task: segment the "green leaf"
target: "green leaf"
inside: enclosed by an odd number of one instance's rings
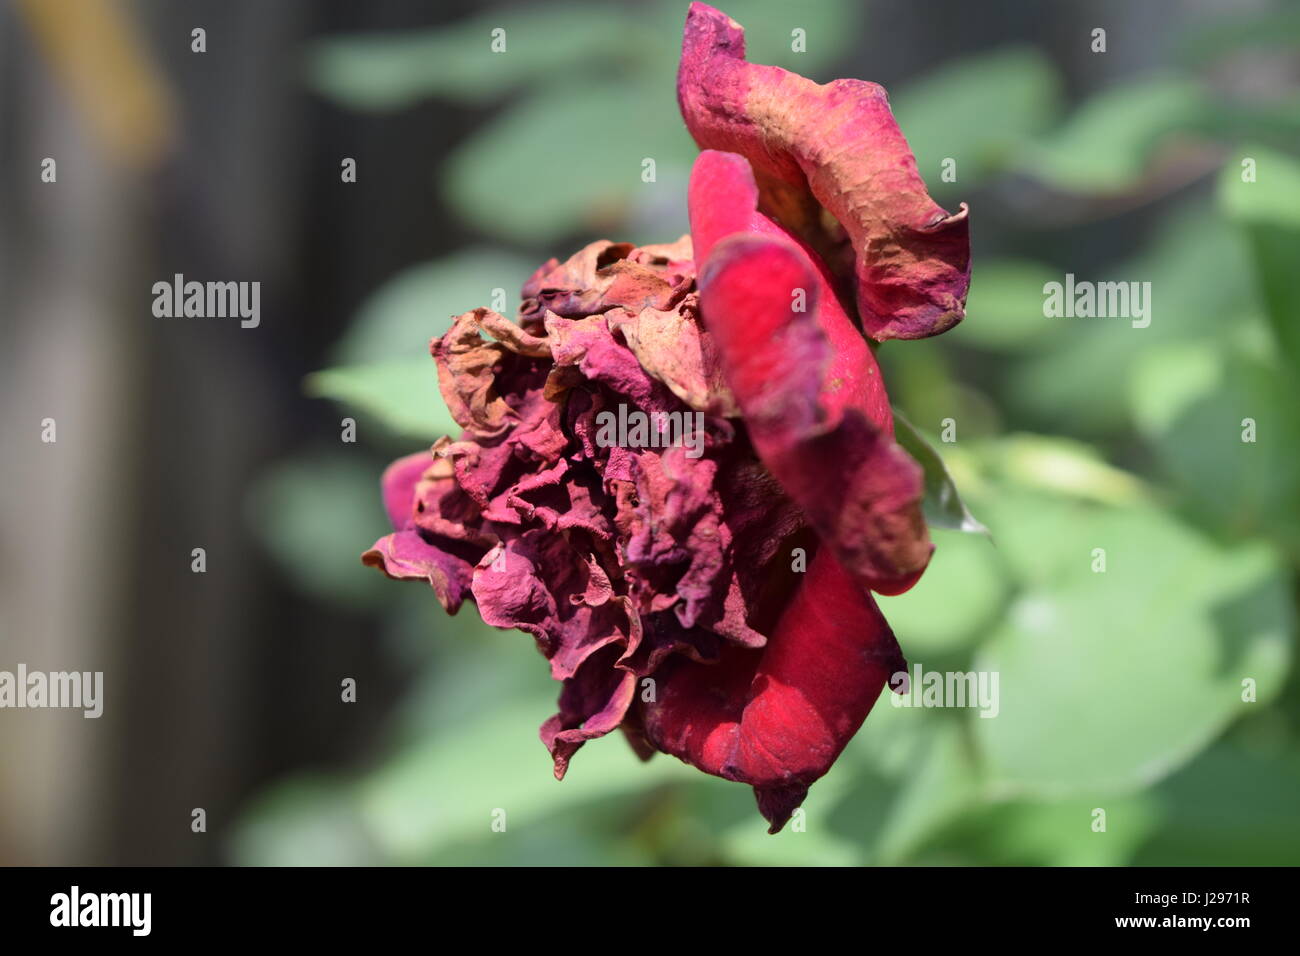
[[[1220,200],[1229,217],[1238,222],[1251,225],[1274,225],[1290,229],[1300,229],[1300,163],[1297,159],[1264,147],[1248,145],[1241,147],[1224,168],[1219,179]]]
[[[1105,794],[1048,801],[995,801],[976,806],[936,840],[917,858],[916,863],[946,865],[957,863],[991,866],[1126,866],[1158,824],[1160,817],[1158,804],[1146,794],[1120,796]],[[1105,811],[1105,831],[1093,830],[1096,809]]]
[[[422,865],[493,867],[543,866],[548,868],[649,866],[655,863],[648,846],[622,838],[626,823],[621,800],[611,798],[552,814],[547,818],[523,825],[512,825],[506,838],[494,833],[488,838],[479,837],[441,847],[420,861]]]
[[[637,20],[601,4],[549,3],[495,10],[430,31],[346,36],[321,40],[310,48],[307,64],[308,82],[319,92],[351,108],[363,110],[396,110],[434,95],[471,104],[492,101],[515,87],[545,83],[558,72],[578,67],[595,79],[603,70],[616,68],[629,50],[637,50]],[[493,30],[505,29],[505,52],[492,51]]]
[[[506,110],[457,149],[448,162],[443,185],[446,198],[463,217],[482,228],[520,243],[548,243],[576,232],[596,237],[617,231],[642,194],[661,195],[661,190],[675,189],[669,200],[685,209],[685,193],[671,184],[684,178],[697,152],[678,117],[675,99],[661,88],[650,88],[639,82],[608,78],[596,83],[570,80],[545,86]],[[643,182],[643,160],[655,161],[655,182]]]
[[[973,186],[1010,164],[1034,135],[1045,129],[1055,119],[1059,104],[1059,82],[1054,68],[1044,55],[1032,47],[1013,47],[962,59],[902,88],[891,100],[893,111],[916,157],[919,169],[932,191],[955,194]],[[956,182],[948,184],[941,179],[942,162],[950,157],[956,162]],[[998,122],[989,122],[990,115],[997,115]]]
[[[395,436],[430,442],[443,435],[458,435],[461,430],[452,417],[438,389],[436,368],[431,358],[425,357],[327,369],[313,373],[306,378],[304,388],[309,396],[332,399],[359,413],[358,429],[362,430],[373,421]]]
[[[631,794],[670,780],[689,780],[696,771],[675,760],[658,760],[642,765],[618,734],[587,744],[576,757],[564,782],[552,776],[550,756],[537,737],[537,726],[554,711],[553,693],[545,693],[483,707],[478,713],[442,734],[431,736],[393,757],[361,783],[358,796],[361,820],[388,858],[399,863],[419,862],[439,851],[463,843],[500,837],[491,830],[494,811],[504,811],[508,832],[544,820],[561,811],[579,812],[582,804],[612,796]]]
[[[1300,160],[1260,146],[1243,147],[1224,168],[1219,180],[1220,201],[1228,217],[1240,226],[1248,241],[1261,300],[1271,321],[1273,332],[1296,371],[1300,369],[1300,288],[1295,279],[1296,267],[1300,260]],[[1244,179],[1248,172],[1243,161],[1251,161],[1252,182]]]
[[[1222,373],[1217,385],[1190,402],[1155,439],[1159,459],[1175,483],[1187,493],[1197,519],[1218,530],[1242,537],[1256,535],[1273,538],[1300,555],[1300,460],[1294,452],[1300,445],[1300,403],[1292,374],[1277,367],[1276,363],[1250,356],[1229,354],[1222,357]],[[1253,428],[1253,441],[1244,440]]]
[[[1128,792],[1159,780],[1205,747],[1230,721],[1259,705],[1242,701],[1242,680],[1257,680],[1260,702],[1277,696],[1285,679],[1294,627],[1285,578],[1270,551],[1260,546],[1229,550],[1218,548],[1161,512],[1148,508],[1082,507],[1045,498],[1003,493],[992,511],[1009,528],[999,543],[1026,585],[1002,625],[977,654],[976,668],[999,674],[1000,710],[995,718],[971,718],[994,793],[1054,799],[1082,793]]]
[[[1135,365],[1129,385],[1134,420],[1140,430],[1149,437],[1155,438],[1167,432],[1194,402],[1217,389],[1222,381],[1224,357],[1211,341],[1175,343],[1146,350]]]
[[[1295,812],[1296,794],[1300,792],[1300,756],[1293,741],[1289,749],[1279,753],[1273,747],[1261,752],[1248,750],[1239,744],[1221,743],[1161,784],[1152,794],[1162,809],[1163,824],[1148,839],[1134,863],[1138,865],[1191,866],[1295,866],[1300,864],[1300,819]]]
[[[959,721],[943,719],[924,719],[922,712],[899,709],[896,713],[904,715],[913,723],[924,722],[928,729],[922,746],[896,778],[898,788],[878,831],[869,842],[869,860],[878,865],[895,865],[910,861],[919,848],[937,831],[980,799],[982,785]],[[851,833],[870,829],[871,815],[863,814],[865,796],[860,785],[831,816],[832,825]],[[873,713],[873,720],[883,715]]]
[[[934,527],[988,535],[988,529],[973,517],[962,501],[954,482],[938,453],[905,418],[896,408],[894,414],[896,437],[898,444],[921,465],[924,475],[924,496],[922,507],[927,523]]]
[[[1055,325],[1044,348],[1008,369],[1003,397],[1024,421],[1070,435],[1101,435],[1123,430],[1130,421],[1130,381],[1137,363],[1149,350],[1174,341],[1213,338],[1225,344],[1240,335],[1244,319],[1256,311],[1248,250],[1241,237],[1213,210],[1196,203],[1165,218],[1148,244],[1137,255],[1078,279],[1151,282],[1151,322],[1147,328],[1133,328],[1130,320],[1106,318],[1062,318],[1050,320]]]
[[[1114,86],[1086,101],[1060,128],[1042,140],[1026,154],[1022,169],[1045,183],[1076,193],[1122,193],[1138,185],[1146,174],[1158,147],[1166,145],[1172,133],[1194,133],[1204,121],[1206,108],[1203,90],[1194,81],[1176,76],[1162,76]]]

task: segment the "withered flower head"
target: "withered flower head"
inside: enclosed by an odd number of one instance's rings
[[[558,712],[540,728],[560,778],[582,744],[620,728],[642,758],[661,750],[712,774],[753,785],[761,812],[778,831],[863,722],[890,675],[906,664],[870,593],[898,594],[916,582],[933,551],[920,510],[921,468],[895,444],[889,403],[869,339],[914,338],[943,331],[961,318],[969,268],[965,208],[951,217],[930,200],[879,86],[844,79],[821,87],[791,73],[745,63],[741,28],[720,12],[696,2],[688,13],[678,93],[686,124],[703,149],[688,187],[691,236],[661,247],[595,242],[562,263],[551,259],[529,279],[515,320],[481,308],[462,315],[431,347],[443,396],[464,433],[392,464],[383,477],[384,500],[395,530],[362,557],[394,578],[426,580],[451,614],[469,597],[487,624],[531,633],[562,686]],[[608,440],[606,413],[704,424],[692,445]]]

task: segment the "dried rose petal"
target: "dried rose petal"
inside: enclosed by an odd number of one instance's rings
[[[677,756],[707,772],[754,786],[761,813],[777,833],[803,800],[809,786],[823,776],[868,715],[891,674],[907,667],[893,635],[871,597],[825,552],[819,552],[809,568],[806,579],[786,609],[768,645],[761,652],[727,648],[720,663],[710,666],[685,660],[674,662],[663,676],[661,694],[643,709],[644,733],[656,748]]]
[[[737,154],[706,150],[696,160],[690,178],[688,200],[691,226],[699,263],[705,263],[719,241],[741,232],[781,240],[802,250],[806,266],[812,273],[812,282],[805,290],[812,303],[802,303],[826,339],[829,353],[820,399],[834,412],[853,404],[875,424],[892,435],[893,427],[890,402],[873,353],[841,299],[840,290],[828,267],[807,244],[759,210],[759,191],[750,163]],[[784,290],[790,305],[795,305],[791,290]]]
[[[823,208],[845,229],[855,252],[856,301],[863,326],[873,339],[918,338],[941,333],[961,320],[969,281],[970,257],[966,206],[951,216],[930,199],[907,144],[890,111],[885,91],[878,84],[844,78],[822,86],[783,69],[746,63],[743,28],[720,11],[701,3],[692,3],[687,17],[678,82],[678,100],[688,128],[700,147],[742,154],[755,168],[767,212],[823,247]]]
[[[701,276],[702,302],[730,383],[760,457],[802,509],[823,540],[864,587],[894,595],[910,588],[924,569],[932,551],[920,506],[923,489],[921,469],[861,408],[851,403],[836,408],[820,399],[828,389],[825,369],[830,363],[830,344],[816,322],[815,276],[801,251],[779,240],[740,234],[721,243],[710,257]],[[796,312],[790,305],[794,289],[807,289],[808,311]]]

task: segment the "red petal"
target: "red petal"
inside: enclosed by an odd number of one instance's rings
[[[870,409],[857,401],[825,398],[833,385],[825,370],[834,366],[828,338],[819,325],[823,304],[818,298],[818,278],[803,251],[785,241],[741,233],[717,244],[700,274],[701,312],[722,358],[727,377],[755,447],[764,464],[805,512],[812,527],[862,585],[887,594],[899,593],[915,583],[933,551],[920,507],[923,489],[921,468],[874,422]],[[792,290],[806,290],[807,312],[796,311]]]
[[[842,79],[823,86],[779,68],[745,63],[743,29],[719,10],[693,2],[687,17],[678,80],[679,104],[688,129],[701,148],[733,151],[746,157],[755,167],[767,209],[807,237],[821,231],[819,203],[843,225],[856,253],[857,307],[865,330],[876,340],[925,337],[944,331],[962,319],[970,269],[967,208],[950,215],[930,199],[909,148],[892,115],[884,89],[873,83]]]
[[[832,412],[851,406],[858,408],[869,420],[892,435],[893,429],[891,406],[875,356],[839,298],[833,278],[823,261],[807,244],[758,210],[759,192],[750,163],[738,154],[706,150],[696,159],[689,184],[688,204],[694,249],[701,268],[718,242],[737,233],[749,233],[785,240],[799,247],[805,254],[806,265],[815,277],[806,306],[826,338],[831,355],[824,376],[823,400]]]
[[[815,556],[803,583],[763,650],[726,648],[721,663],[711,665],[678,658],[661,671],[655,701],[643,705],[644,733],[655,746],[709,773],[752,785],[772,832],[779,831],[814,781],[824,775],[862,724],[891,675],[907,668],[893,635],[874,602],[825,550]]]

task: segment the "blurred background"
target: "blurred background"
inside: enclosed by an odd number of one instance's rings
[[[998,671],[1000,715],[879,706],[807,803],[807,830],[768,837],[749,792],[661,756],[643,767],[616,736],[586,746],[561,785],[536,734],[558,691],[528,636],[484,627],[470,607],[448,619],[426,588],[387,581],[357,558],[386,528],[376,483],[384,464],[450,430],[426,347],[452,315],[516,291],[535,266],[598,238],[669,242],[685,230],[685,181],[695,150],[676,113],[674,74],[686,2],[531,2],[18,0],[0,6],[0,224],[0,669],[103,670],[105,713],[0,710],[0,863],[1300,864],[1300,689],[1292,667],[1300,544],[1300,8],[1280,0],[1048,3],[732,0],[719,5],[746,26],[751,57],[825,81],[845,75],[882,82],[937,200],[971,203],[974,273],[966,322],[937,340],[888,344],[880,354],[896,405],[935,444],[987,536],[937,529],[933,566],[914,592],[881,603],[911,661],[928,669]],[[151,286],[173,277],[262,282],[261,321],[155,318]],[[1043,284],[1078,280],[1151,282],[1152,322],[1043,317]],[[508,832],[491,832],[493,809],[507,810]],[[57,442],[41,441],[43,419],[57,422]]]

